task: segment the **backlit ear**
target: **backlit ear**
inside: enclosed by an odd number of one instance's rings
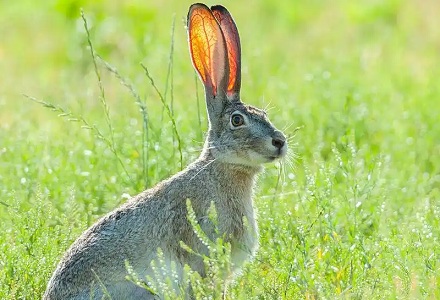
[[[229,70],[225,40],[223,36],[222,31],[216,19],[209,8],[203,4],[193,4],[189,10],[187,21],[189,45],[191,57],[193,64],[205,86],[206,91],[212,96],[225,95],[228,83],[229,74]]]
[[[235,23],[232,17],[225,7],[219,5],[211,7],[211,11],[219,23],[225,39],[227,48],[229,64],[229,76],[227,88],[227,94],[231,99],[239,100],[239,96],[241,84],[241,49],[240,40],[237,28]]]

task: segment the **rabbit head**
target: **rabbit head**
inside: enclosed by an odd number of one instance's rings
[[[241,75],[241,50],[239,34],[234,21],[225,7],[219,5],[209,8],[203,4],[193,4],[190,8],[188,15],[187,22],[189,45],[192,62],[204,85],[209,122],[209,128],[205,150],[210,152],[215,159],[222,162],[256,167],[284,156],[287,150],[286,137],[272,125],[264,111],[255,107],[243,103],[240,99]]]

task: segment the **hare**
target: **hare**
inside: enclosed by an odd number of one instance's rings
[[[205,144],[199,158],[182,171],[134,197],[118,208],[101,218],[78,238],[66,253],[57,267],[48,284],[44,299],[99,299],[108,294],[114,299],[152,299],[156,296],[125,278],[128,274],[125,262],[129,263],[140,280],[152,274],[151,262],[157,258],[157,249],[161,248],[166,265],[174,264],[180,272],[186,264],[202,275],[206,275],[202,258],[183,249],[180,245],[181,240],[196,252],[210,255],[207,247],[199,240],[187,218],[186,199],[190,199],[197,220],[209,238],[215,238],[219,233],[231,246],[231,258],[233,267],[237,269],[254,254],[258,245],[258,230],[252,197],[256,177],[264,163],[272,162],[285,156],[287,149],[286,137],[271,124],[264,111],[241,102],[240,98],[241,74],[241,47],[237,28],[229,12],[223,6],[214,6],[210,9],[205,4],[193,4],[189,9],[187,24],[189,47],[193,65],[204,85],[209,123]],[[213,222],[207,221],[208,211],[213,202],[217,213],[217,228],[213,228]]]

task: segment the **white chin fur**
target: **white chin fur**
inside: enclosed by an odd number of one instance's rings
[[[259,167],[263,164],[274,161],[274,160],[269,159],[253,151],[249,151],[247,154],[247,157],[244,157],[238,156],[232,153],[217,155],[215,155],[218,160],[228,163],[244,165],[254,167]]]

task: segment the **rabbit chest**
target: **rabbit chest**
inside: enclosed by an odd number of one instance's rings
[[[253,207],[250,205],[248,213],[243,215],[240,222],[238,222],[236,228],[235,227],[236,233],[231,240],[231,257],[233,266],[237,268],[241,266],[245,261],[251,259],[254,255],[257,249],[258,245],[258,229],[256,221]]]
[[[252,199],[252,185],[249,185],[249,188],[245,189],[236,190],[234,195],[223,195],[230,197],[225,197],[223,205],[219,204],[217,208],[218,222],[218,229],[220,233],[224,233],[227,240],[231,245],[231,257],[233,265],[237,268],[241,266],[243,262],[251,258],[256,252],[258,244],[258,229]]]

